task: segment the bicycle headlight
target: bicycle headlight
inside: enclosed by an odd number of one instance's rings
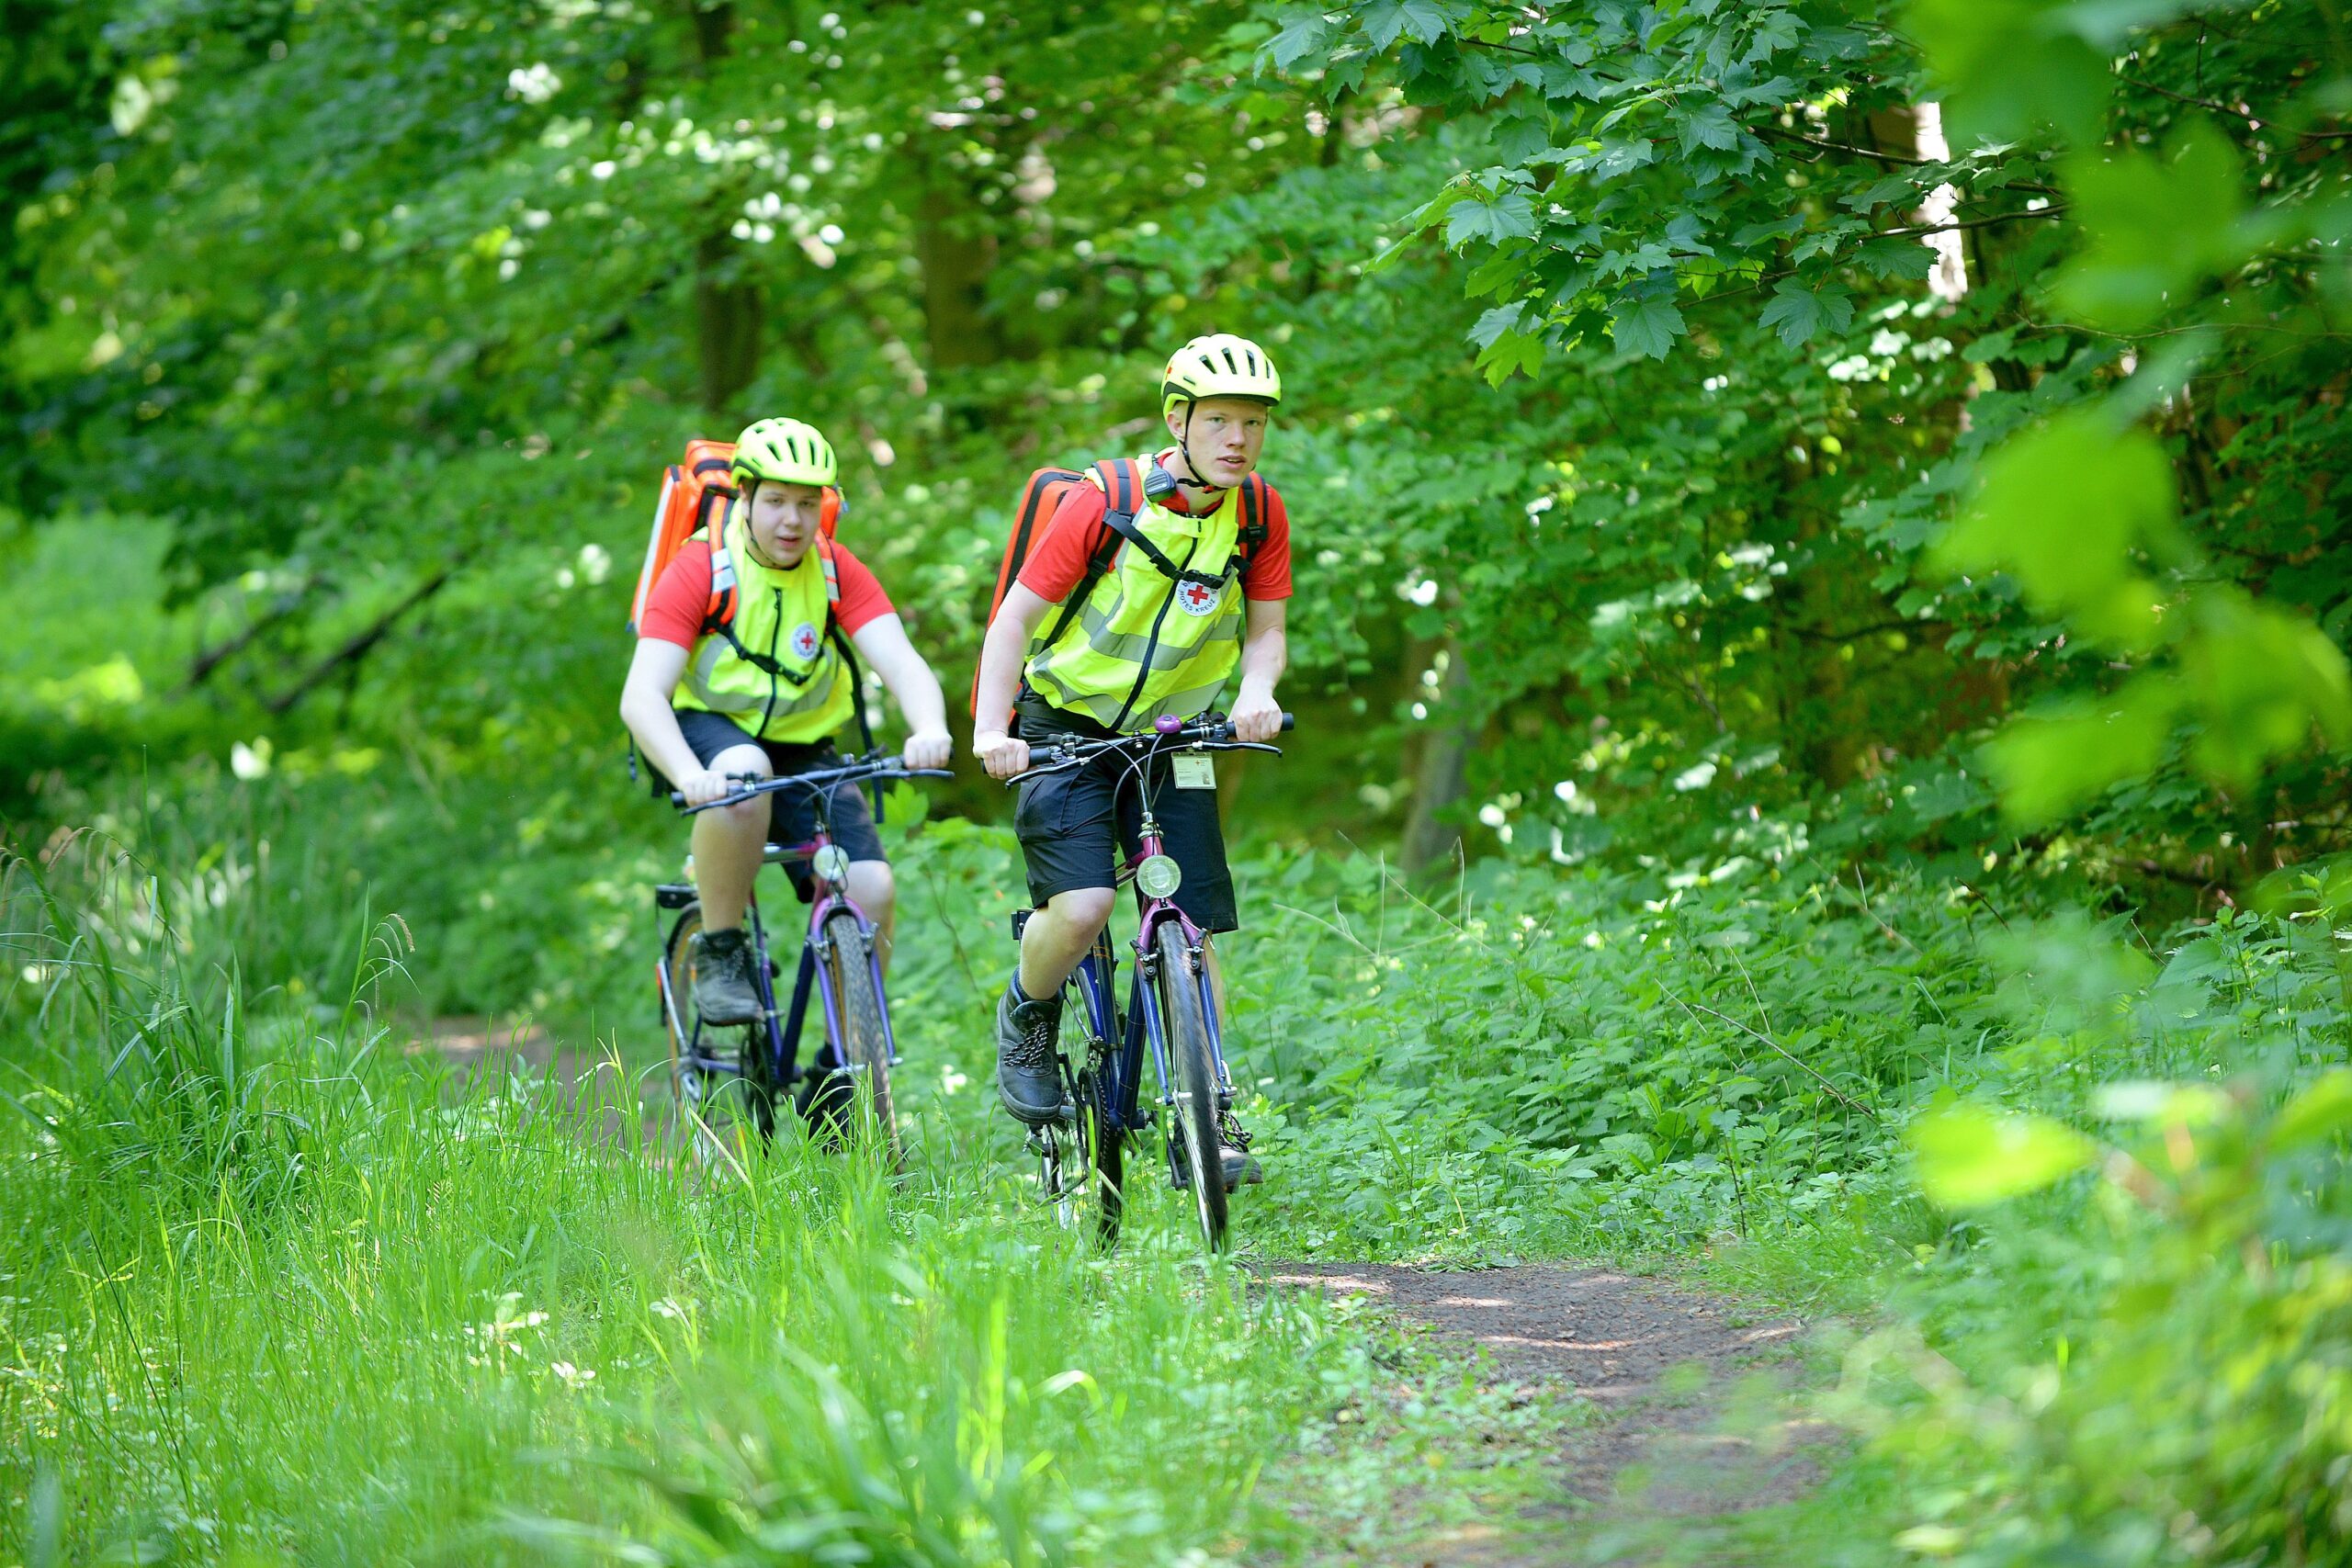
[[[844,884],[850,861],[846,851],[837,844],[827,844],[816,851],[811,860],[812,870],[819,878],[833,884]]]
[[[1181,868],[1172,858],[1164,854],[1156,854],[1145,858],[1136,865],[1136,885],[1148,898],[1160,899],[1171,897],[1181,886],[1182,878]]]

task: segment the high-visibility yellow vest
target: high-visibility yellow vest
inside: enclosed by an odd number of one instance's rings
[[[1243,629],[1237,494],[1228,491],[1211,513],[1196,517],[1146,502],[1134,513],[1135,528],[1188,577],[1173,580],[1131,542],[1125,542],[1076,615],[1049,645],[1046,625],[1033,636],[1024,664],[1028,686],[1053,705],[1127,733],[1140,733],[1164,714],[1192,720],[1211,706],[1238,662]]]
[[[746,505],[738,499],[722,524],[722,547],[712,549],[714,604],[732,589],[732,615],[707,626],[693,650],[673,705],[724,713],[755,738],[785,743],[812,743],[828,738],[853,716],[855,697],[832,635],[839,588],[831,542],[820,534],[797,566],[786,571],[763,565],[752,553]]]

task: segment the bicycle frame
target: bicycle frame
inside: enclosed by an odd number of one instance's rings
[[[745,792],[739,799],[799,786],[811,789],[816,800],[815,833],[808,842],[787,847],[767,844],[762,863],[809,863],[814,887],[789,1008],[777,1007],[766,933],[755,886],[747,901],[746,917],[753,984],[762,1006],[769,1082],[782,1091],[801,1077],[797,1061],[809,992],[815,988],[823,1011],[825,1035],[818,1066],[828,1071],[840,1065],[841,1002],[827,963],[832,942],[826,923],[844,908],[853,915],[865,950],[891,1065],[899,1061],[873,922],[844,885],[820,872],[824,851],[833,846],[831,823],[833,792],[861,777],[897,776],[896,771],[855,766],[770,781]],[[738,1065],[708,1053],[703,1045],[704,1025],[697,1014],[686,1024],[688,1012],[672,991],[666,966],[657,962],[658,983],[670,1024],[685,1045],[680,1059],[694,1070],[718,1078],[739,1075]]]
[[[1071,979],[1080,988],[1090,1031],[1089,1055],[1103,1062],[1106,1108],[1119,1134],[1141,1133],[1152,1124],[1141,1105],[1143,1053],[1148,1047],[1163,1108],[1174,1106],[1174,1075],[1163,1018],[1150,1003],[1150,985],[1159,963],[1156,949],[1160,930],[1171,920],[1179,927],[1199,998],[1218,1084],[1218,1112],[1230,1111],[1234,1087],[1223,1050],[1221,1019],[1209,970],[1208,938],[1170,897],[1150,897],[1137,886],[1138,929],[1133,943],[1135,964],[1124,1021],[1115,1017],[1115,960],[1107,931],[1080,962]],[[1142,862],[1165,852],[1153,807],[1149,762],[1163,750],[1182,749],[1183,731],[1161,732],[1159,743],[1128,759],[1128,774],[1140,795],[1141,818],[1136,852],[1119,867],[1114,882],[1132,883]],[[1226,741],[1213,743],[1225,750],[1247,744]]]

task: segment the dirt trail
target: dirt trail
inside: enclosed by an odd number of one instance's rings
[[[1413,1549],[1396,1561],[1531,1568],[1537,1564],[1645,1562],[1661,1560],[1644,1540],[1651,1527],[1696,1524],[1790,1501],[1819,1481],[1832,1428],[1789,1416],[1787,1393],[1800,1373],[1794,1351],[1805,1325],[1796,1319],[1762,1317],[1729,1298],[1607,1269],[1530,1266],[1465,1272],[1438,1272],[1394,1266],[1294,1264],[1270,1269],[1272,1281],[1370,1297],[1405,1319],[1464,1345],[1484,1348],[1504,1379],[1565,1385],[1598,1407],[1602,1419],[1559,1433],[1562,1499],[1504,1540]]]
[[[403,1051],[413,1056],[436,1055],[453,1067],[451,1093],[463,1093],[486,1078],[498,1082],[520,1067],[550,1082],[571,1112],[594,1112],[598,1141],[618,1145],[624,1139],[623,1104],[636,1100],[649,1137],[663,1137],[672,1101],[667,1070],[634,1073],[632,1087],[622,1088],[619,1066],[605,1054],[557,1043],[540,1026],[517,1019],[450,1016],[433,1019],[428,1031],[408,1041]]]

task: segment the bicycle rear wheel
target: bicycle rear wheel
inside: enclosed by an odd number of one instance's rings
[[[663,958],[673,1011],[664,1019],[671,1049],[672,1081],[681,1130],[698,1157],[708,1154],[707,1141],[718,1136],[722,1085],[712,1081],[714,1075],[689,1058],[698,1021],[693,998],[697,957],[692,939],[704,930],[698,903],[686,905],[673,928]],[[763,1028],[753,1025],[701,1028],[697,1055],[707,1058],[735,1057],[742,1082],[741,1108],[763,1141],[773,1134],[775,1087],[767,1081]]]
[[[1201,980],[1193,968],[1182,928],[1171,919],[1158,926],[1154,942],[1158,971],[1153,983],[1170,1056],[1175,1101],[1173,1123],[1169,1130],[1175,1175],[1192,1192],[1205,1244],[1211,1251],[1223,1251],[1227,1240],[1227,1206],[1217,1127],[1221,1089],[1203,1008]]]
[[[890,1049],[881,995],[876,986],[867,941],[854,915],[843,908],[828,917],[824,924],[827,961],[838,1009],[842,1038],[835,1043],[841,1068],[851,1079],[852,1098],[846,1108],[848,1123],[874,1141],[895,1168],[901,1158],[889,1078]]]

